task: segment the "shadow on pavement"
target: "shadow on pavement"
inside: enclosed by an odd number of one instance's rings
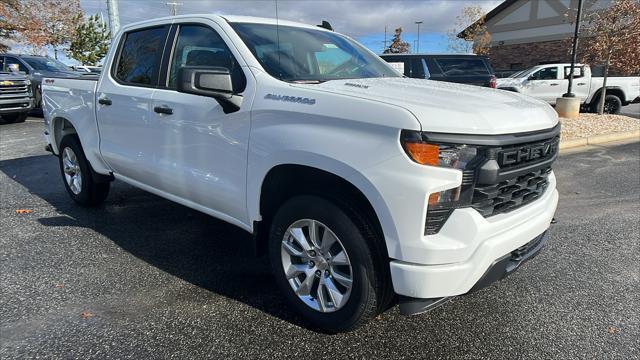
[[[57,160],[51,154],[0,161],[0,171],[35,195],[49,203],[62,215],[37,219],[42,225],[53,227],[86,227],[103,235],[125,250],[153,266],[209,291],[241,302],[296,325],[308,327],[284,303],[274,283],[266,257],[258,258],[254,256],[253,240],[245,231],[224,222],[117,181],[112,184],[111,193],[103,205],[96,208],[83,208],[76,205],[67,195],[58,172]]]

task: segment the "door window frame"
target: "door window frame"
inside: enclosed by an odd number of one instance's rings
[[[122,34],[119,40],[118,47],[114,56],[114,60],[112,63],[110,71],[111,78],[117,83],[121,85],[146,88],[153,88],[151,89],[159,88],[159,84],[163,71],[164,57],[165,57],[168,38],[173,25],[167,23],[132,29]],[[155,84],[143,84],[124,81],[117,77],[117,70],[120,62],[123,49],[129,34],[142,31],[154,29],[158,29],[159,28],[165,28],[164,37],[164,46],[160,53],[160,60],[158,63],[158,73],[156,79]]]
[[[242,94],[247,88],[249,78],[246,73],[243,66],[244,61],[239,61],[242,57],[235,55],[231,45],[225,38],[223,29],[219,31],[205,22],[184,21],[186,22],[174,23],[172,24],[164,50],[163,57],[166,61],[162,61],[161,76],[159,79],[160,82],[156,88],[159,89],[178,92],[176,88],[169,87],[170,73],[173,60],[180,32],[180,28],[183,26],[197,26],[209,29],[218,35],[220,39],[225,45],[230,54],[238,65],[244,79],[245,86],[241,91],[236,93],[236,95]],[[169,47],[169,40],[171,43]]]

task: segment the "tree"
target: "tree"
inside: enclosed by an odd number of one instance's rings
[[[17,0],[0,0],[0,52],[5,52],[10,48],[6,41],[12,38],[14,34],[16,29],[14,24],[9,22],[6,17],[6,14],[13,13],[17,11],[18,4]]]
[[[68,43],[74,33],[76,25],[82,19],[83,13],[80,7],[79,0],[11,0],[7,2],[16,3],[13,8],[5,5],[7,0],[2,0],[3,4],[0,8],[0,15],[7,24],[15,30],[17,40],[35,47],[52,47],[56,56],[58,49]]]
[[[472,53],[483,55],[488,55],[490,51],[491,36],[487,28],[485,19],[486,15],[481,6],[465,6],[457,17],[453,28],[447,32],[448,38],[448,49],[454,52],[465,53]]]
[[[111,35],[105,23],[101,21],[97,14],[88,18],[83,22],[77,25],[69,47],[68,54],[73,58],[77,60],[83,65],[88,65],[95,66],[107,53],[110,42]]]
[[[395,33],[392,39],[391,43],[388,48],[384,50],[383,54],[392,54],[405,53],[409,53],[410,49],[410,45],[406,42],[401,39],[402,27],[395,29]]]
[[[592,62],[604,62],[604,70],[603,89],[601,93],[598,109],[598,114],[603,114],[605,101],[607,80],[610,66],[614,66],[622,72],[630,74],[640,72],[640,0],[615,0],[611,6],[605,9],[595,11],[585,17],[585,25],[582,31],[589,37],[585,39],[585,60]]]

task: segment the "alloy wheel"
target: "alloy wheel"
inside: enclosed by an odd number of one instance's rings
[[[324,224],[316,220],[304,219],[293,223],[284,234],[281,246],[281,256],[282,264],[287,280],[297,297],[309,307],[323,313],[334,312],[344,307],[349,298],[353,284],[353,270],[346,249],[332,230]]]
[[[77,195],[81,193],[82,187],[82,175],[78,158],[74,151],[70,147],[66,147],[63,152],[62,156],[64,176],[67,184],[73,193],[73,194]]]

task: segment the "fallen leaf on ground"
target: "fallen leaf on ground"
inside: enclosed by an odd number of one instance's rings
[[[55,288],[64,288],[64,284],[62,283],[58,284],[55,284]]]
[[[83,311],[81,314],[82,318],[86,320],[87,319],[94,316],[95,315],[87,311]]]
[[[610,333],[611,334],[620,332],[620,329],[616,327],[612,326],[609,326],[607,329],[608,333]]]
[[[17,208],[16,213],[21,214],[26,214],[34,212],[32,211],[34,210],[22,209],[18,209]]]

